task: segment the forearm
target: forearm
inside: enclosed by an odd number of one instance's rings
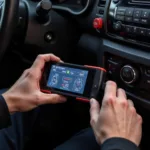
[[[102,150],[139,150],[137,146],[132,142],[128,140],[121,138],[112,138],[107,140],[102,144],[101,149]]]
[[[0,96],[0,129],[5,128],[11,125],[10,115],[9,112],[8,107],[5,101],[5,100],[1,94]]]

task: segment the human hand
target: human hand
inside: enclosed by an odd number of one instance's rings
[[[10,113],[19,112],[23,112],[31,110],[39,106],[40,105],[46,104],[50,104],[61,103],[66,102],[66,98],[65,98],[62,96],[55,94],[46,94],[41,92],[39,83],[42,75],[42,71],[46,62],[52,61],[59,62],[60,60],[61,59],[57,57],[52,54],[47,54],[43,55],[39,55],[36,59],[32,66],[28,69],[24,71],[24,72],[20,78],[7,92],[3,94],[3,96],[5,99],[8,106],[9,110]]]
[[[128,139],[134,143],[138,146],[140,144],[142,132],[142,120],[141,116],[136,113],[136,110],[132,101],[128,100],[127,99],[126,94],[124,90],[120,89],[117,90],[117,84],[111,81],[108,81],[106,85],[105,92],[102,104],[101,111],[99,104],[96,100],[92,99],[91,102],[91,107],[90,111],[91,119],[91,125],[93,129],[96,139],[99,144],[101,144],[105,141],[110,138],[116,137]]]

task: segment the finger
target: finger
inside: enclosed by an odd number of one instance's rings
[[[107,81],[104,94],[103,104],[107,103],[108,102],[116,99],[117,86],[115,82],[111,81]]]
[[[141,116],[138,114],[137,115],[137,119],[140,124],[142,124],[143,120]]]
[[[122,89],[118,89],[117,92],[117,97],[116,101],[123,106],[128,106],[128,103],[126,94],[124,90]]]
[[[132,100],[128,100],[129,107],[134,107],[134,104]]]
[[[127,98],[126,94],[124,90],[119,88],[117,91],[117,97],[121,99],[127,99]]]
[[[67,99],[63,96],[56,94],[48,94],[42,93],[41,96],[41,98],[38,103],[39,105],[48,104],[52,104],[63,103],[67,101]]]
[[[46,54],[44,55],[38,55],[38,56],[32,66],[32,68],[39,68],[37,69],[42,70],[44,67],[46,62],[52,61],[59,62],[60,60],[60,58],[52,54]]]
[[[100,108],[99,104],[95,99],[91,99],[90,102],[90,110],[91,122],[92,126],[95,122],[97,122],[98,117],[100,112]]]

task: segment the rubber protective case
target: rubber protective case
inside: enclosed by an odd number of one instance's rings
[[[65,94],[68,92],[66,91],[64,95],[63,92],[56,92],[55,90],[51,89],[46,89],[48,88],[44,85],[45,83],[43,85],[43,75],[42,77],[40,85],[41,87],[41,91],[45,93],[51,94],[52,93],[56,93],[61,94],[65,96],[74,97],[76,97],[76,100],[84,102],[89,102],[90,98],[93,98],[98,99],[98,96],[100,92],[100,90],[102,87],[104,83],[106,71],[105,69],[100,67],[94,66],[85,65],[84,67],[91,69],[93,69],[98,70],[96,71],[100,73],[95,74],[96,77],[94,79],[92,88],[90,97],[86,98],[88,97],[82,96],[78,96],[75,94]],[[74,65],[72,64],[64,63],[64,64],[68,65],[66,64],[70,65]],[[75,65],[73,66],[77,66],[79,65]],[[56,64],[57,66],[57,63]],[[44,75],[44,72],[43,73]],[[74,96],[75,95],[77,96]]]

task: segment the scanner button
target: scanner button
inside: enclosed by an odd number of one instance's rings
[[[93,89],[97,89],[98,87],[99,86],[95,84],[93,87]]]

